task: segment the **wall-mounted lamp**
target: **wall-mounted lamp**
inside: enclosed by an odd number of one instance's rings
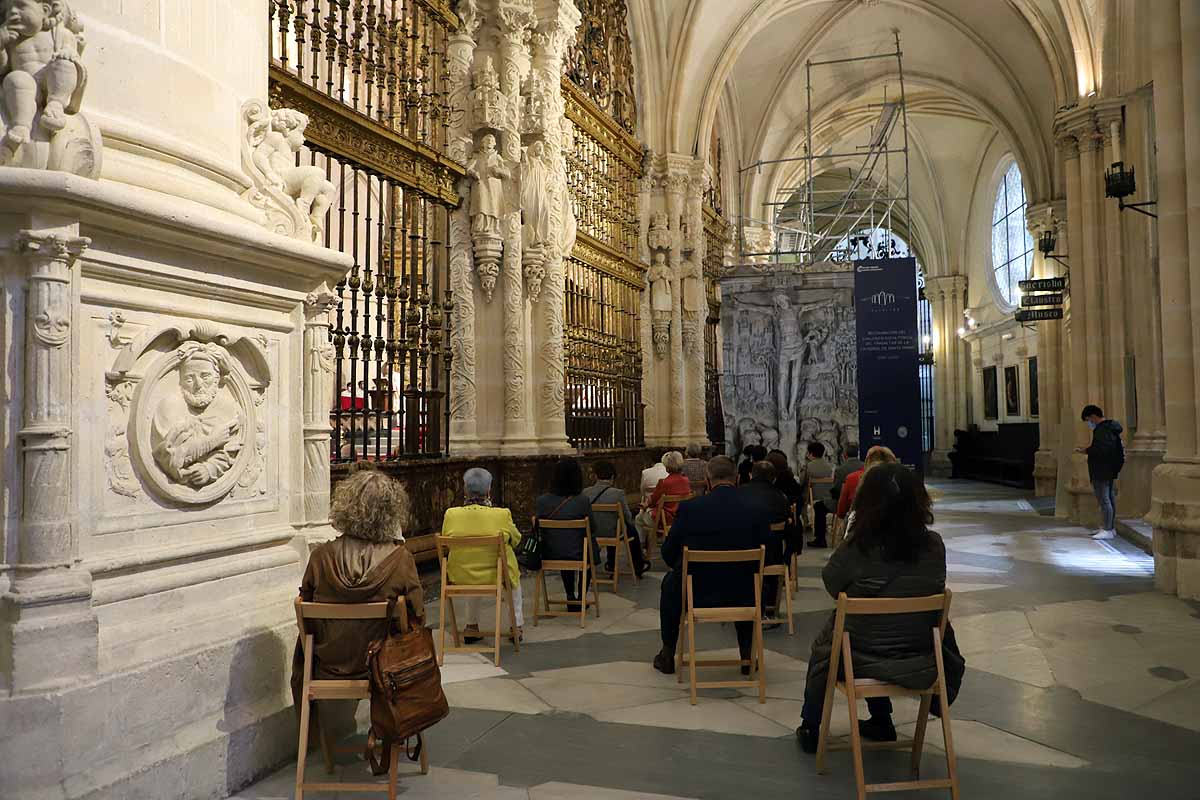
[[[1041,232],[1038,239],[1037,246],[1039,251],[1045,258],[1049,258],[1054,260],[1063,266],[1065,272],[1069,277],[1069,264],[1063,256],[1054,253],[1057,242],[1056,232],[1052,228],[1047,228]]]
[[[1132,209],[1151,217],[1157,219],[1157,214],[1147,210],[1143,207],[1156,205],[1156,201],[1147,201],[1136,203],[1125,203],[1124,198],[1133,195],[1136,191],[1135,169],[1131,163],[1126,170],[1126,165],[1121,161],[1116,161],[1105,173],[1105,196],[1118,199],[1120,210]]]
[[[922,348],[918,355],[918,363],[924,365],[934,365],[934,355],[931,336],[927,334],[922,336],[921,340]]]
[[[960,338],[964,337],[967,331],[964,327],[961,327],[957,329],[957,334]]]

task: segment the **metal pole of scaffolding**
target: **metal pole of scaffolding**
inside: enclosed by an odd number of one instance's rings
[[[812,63],[811,59],[806,62],[806,92],[807,104],[806,127],[806,170],[807,204],[806,208],[808,216],[807,224],[809,232],[808,240],[804,244],[805,248],[811,246],[812,231],[815,230],[815,219],[813,215],[814,208],[813,197],[813,185],[814,181],[813,166],[812,115],[812,86],[811,75]]]
[[[911,214],[911,207],[908,142],[907,116],[906,98],[899,29],[894,32],[896,47],[896,55],[900,88],[900,100],[902,116],[904,143],[904,166],[905,172],[904,179],[905,183],[904,192],[905,211],[910,253],[913,247],[912,242],[914,230],[914,224]]]

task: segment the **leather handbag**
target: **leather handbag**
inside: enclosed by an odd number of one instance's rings
[[[371,721],[366,756],[374,775],[387,773],[391,760],[391,747],[427,729],[448,715],[449,709],[442,687],[431,630],[423,625],[409,626],[403,609],[398,633],[395,629],[395,598],[389,602],[387,632],[383,638],[373,641],[368,648],[367,659],[370,687],[370,711]],[[420,743],[407,756],[414,761],[420,754]],[[377,759],[375,753],[377,745],[381,745],[381,758]]]

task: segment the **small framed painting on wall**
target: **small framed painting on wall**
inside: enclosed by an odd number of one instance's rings
[[[998,420],[998,382],[997,367],[989,366],[982,370],[984,416],[985,420]]]

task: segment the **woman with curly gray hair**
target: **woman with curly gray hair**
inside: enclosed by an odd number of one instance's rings
[[[414,559],[403,542],[402,527],[409,513],[409,499],[400,483],[374,469],[362,468],[334,488],[330,520],[341,535],[318,546],[310,556],[300,589],[301,600],[328,603],[353,603],[382,602],[404,595],[411,620],[421,625],[424,607],[423,592]],[[366,651],[371,641],[385,634],[385,621],[314,620],[315,648],[314,677],[321,679],[366,679]],[[292,681],[293,697],[300,697],[304,655],[298,641],[294,657]]]

